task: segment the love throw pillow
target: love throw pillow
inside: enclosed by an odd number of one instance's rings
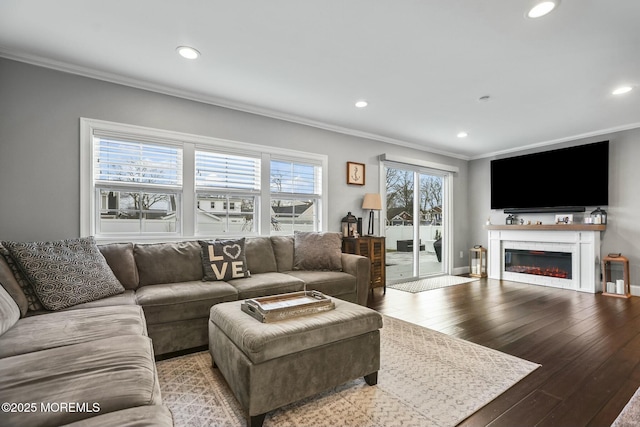
[[[249,277],[245,253],[245,238],[234,240],[199,241],[202,248],[203,269],[204,275],[203,280],[208,281],[213,281],[228,280],[240,278]]]

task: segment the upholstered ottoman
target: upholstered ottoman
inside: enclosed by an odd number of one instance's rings
[[[271,323],[262,323],[241,310],[241,301],[217,304],[211,308],[209,326],[209,349],[214,367],[218,367],[234,394],[247,413],[247,423],[251,426],[261,426],[267,412],[362,376],[369,385],[376,385],[380,361],[380,337],[379,330],[382,326],[382,318],[380,314],[368,308],[333,298],[336,309]]]

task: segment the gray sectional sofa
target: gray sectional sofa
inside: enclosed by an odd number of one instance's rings
[[[365,305],[369,289],[370,262],[367,258],[350,254],[338,254],[339,269],[313,270],[300,263],[296,255],[297,241],[295,236],[249,237],[245,241],[246,264],[250,273],[248,277],[203,282],[203,249],[198,241],[154,243],[147,244],[123,243],[99,245],[98,249],[123,289],[113,295],[54,311],[36,308],[24,284],[25,278],[17,277],[15,262],[5,255],[0,257],[0,400],[12,405],[0,414],[0,425],[56,426],[69,424],[76,425],[160,426],[173,424],[171,413],[162,403],[155,365],[155,357],[208,345],[209,308],[218,303],[309,289],[318,290],[330,296]]]

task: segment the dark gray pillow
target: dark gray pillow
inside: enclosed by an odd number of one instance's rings
[[[42,305],[49,310],[58,310],[79,304],[96,300],[124,292],[124,288],[117,279],[97,247],[93,237],[48,242],[2,242],[34,289]]]
[[[245,238],[237,239],[207,241],[199,241],[202,249],[202,254],[204,281],[213,281],[228,280],[249,277],[250,274],[247,265],[245,251]]]
[[[328,232],[296,232],[294,234],[294,270],[329,270],[334,271],[342,269],[341,253],[342,238],[340,233]]]

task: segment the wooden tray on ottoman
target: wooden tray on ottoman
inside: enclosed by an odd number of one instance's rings
[[[335,308],[334,302],[323,294],[317,291],[302,291],[297,292],[245,300],[241,305],[241,310],[264,323],[268,323],[330,310]]]

